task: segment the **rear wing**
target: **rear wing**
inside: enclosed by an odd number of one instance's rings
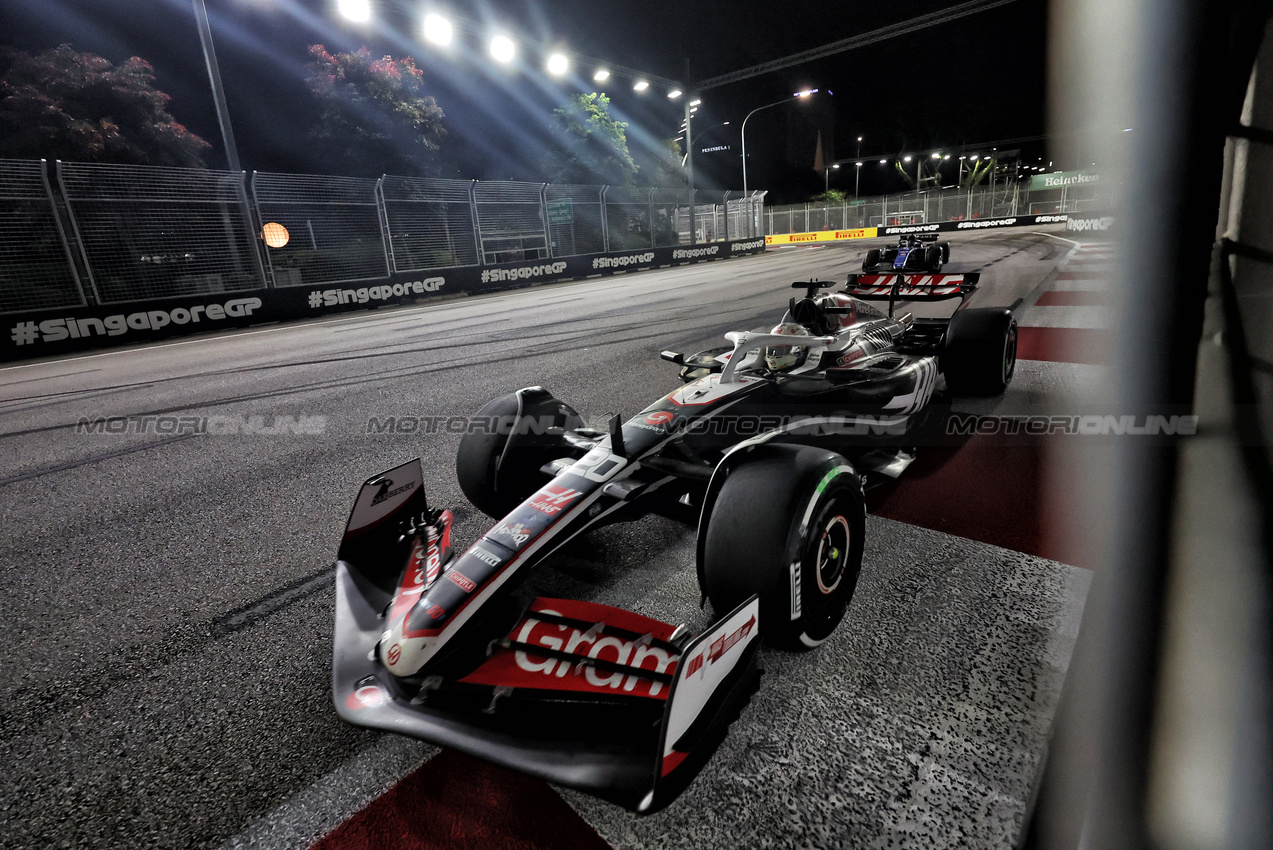
[[[976,271],[962,274],[849,274],[844,292],[852,297],[868,301],[889,301],[889,314],[892,315],[894,302],[898,300],[917,301],[938,301],[956,298],[967,298],[976,290],[980,276]]]

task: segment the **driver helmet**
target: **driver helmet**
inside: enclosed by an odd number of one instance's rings
[[[765,350],[765,358],[768,368],[772,371],[783,371],[795,368],[803,364],[808,354],[808,347],[803,345],[783,346],[776,346],[770,345]],[[807,331],[801,324],[794,322],[783,322],[773,328],[769,333],[787,335],[806,335]]]

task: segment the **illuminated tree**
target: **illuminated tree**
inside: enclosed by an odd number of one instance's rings
[[[191,167],[205,167],[201,154],[211,147],[208,142],[189,131],[166,111],[171,97],[156,88],[152,65],[135,56],[117,66],[97,55],[77,52],[65,44],[35,55],[9,49],[0,50],[0,156]]]
[[[424,74],[409,56],[397,60],[389,55],[375,60],[365,48],[353,52],[329,53],[322,44],[309,47],[308,85],[322,107],[322,115],[310,134],[322,147],[318,154],[332,172],[373,177],[384,173],[411,176],[436,174],[444,130],[444,114],[434,98],[425,92]]]
[[[547,159],[545,165],[546,179],[557,183],[602,184],[620,186],[635,185],[638,168],[628,150],[626,135],[628,123],[614,120],[610,113],[610,100],[604,93],[574,94],[565,107],[553,111],[553,135],[558,152]]]

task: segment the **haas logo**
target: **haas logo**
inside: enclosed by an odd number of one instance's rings
[[[593,636],[572,627],[546,624],[534,619],[527,619],[516,636],[517,642],[537,646],[662,673],[673,663],[673,657],[663,649],[648,645],[638,646],[613,636],[597,635]],[[582,675],[594,689],[605,689],[654,697],[660,695],[664,687],[662,683],[627,674],[584,667]],[[525,672],[560,678],[576,674],[570,660],[548,658],[542,661],[532,660],[533,653],[519,650],[514,653],[515,665]],[[557,611],[543,610],[543,614],[561,616]]]

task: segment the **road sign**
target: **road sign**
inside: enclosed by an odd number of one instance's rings
[[[573,207],[571,199],[559,199],[547,201],[547,212],[550,226],[569,225],[573,223]]]

